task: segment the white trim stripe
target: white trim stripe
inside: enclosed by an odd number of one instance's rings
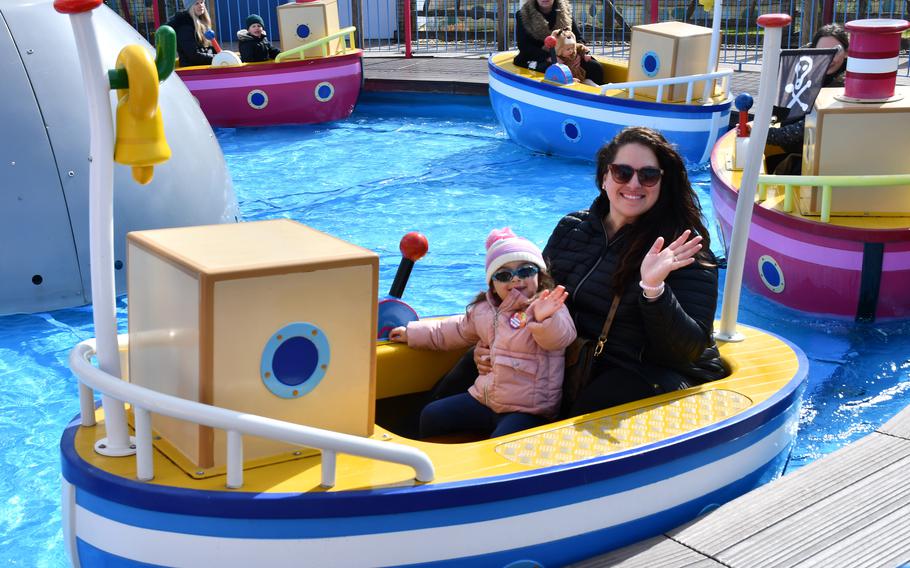
[[[138,561],[159,565],[181,565],[297,567],[302,559],[312,566],[344,566],[395,565],[453,559],[499,552],[506,546],[513,548],[527,547],[584,534],[655,514],[696,499],[743,478],[774,458],[792,441],[793,425],[789,420],[768,435],[736,453],[665,480],[619,493],[550,509],[487,521],[397,532],[314,539],[249,539],[191,535],[139,528],[105,518],[77,505],[76,516],[77,536],[85,542],[107,553]]]
[[[856,57],[850,57],[847,61],[847,71],[853,73],[876,74],[896,73],[898,69],[898,56],[892,58],[882,59],[864,59]]]
[[[493,74],[489,74],[489,87],[507,98],[533,106],[545,111],[563,114],[568,116],[623,126],[645,126],[667,132],[709,132],[712,126],[712,115],[707,115],[703,118],[684,119],[638,114],[632,109],[628,112],[601,109],[544,96],[506,84]],[[666,106],[680,106],[667,104]]]

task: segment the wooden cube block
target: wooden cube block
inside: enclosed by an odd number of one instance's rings
[[[306,3],[289,3],[278,5],[277,10],[282,51],[286,51],[317,39],[322,38],[339,31],[339,20],[336,0],[314,0]],[[322,48],[316,47],[307,50],[303,53],[307,58],[322,56]],[[336,38],[328,43],[329,54],[334,53],[338,48],[343,38]]]
[[[148,388],[203,403],[282,420],[362,436],[371,435],[374,422],[375,374],[375,337],[377,324],[378,258],[374,253],[287,219],[270,221],[132,232],[128,235],[129,353],[130,381]],[[152,427],[198,468],[219,467],[225,463],[224,432],[154,414]],[[296,449],[285,443],[244,436],[244,457],[247,461]]]
[[[910,145],[910,87],[898,86],[894,93],[903,97],[892,102],[868,103],[845,102],[837,98],[845,93],[843,88],[826,88],[821,90],[811,113],[806,116],[802,170],[803,175],[854,175],[901,174],[909,172],[906,150]],[[903,214],[910,212],[910,185],[885,187],[836,187],[832,190],[831,211],[842,215]],[[807,200],[802,200],[810,214],[819,214],[821,206],[820,189],[813,188]]]
[[[631,36],[628,81],[666,78],[700,74],[707,72],[711,41],[711,29],[682,22],[668,22],[633,26]],[[681,102],[686,100],[687,85],[679,85],[663,89],[663,102]],[[700,98],[704,88],[704,82],[698,82],[693,86],[692,95],[693,100]],[[653,98],[657,96],[657,88],[646,88],[635,91]]]

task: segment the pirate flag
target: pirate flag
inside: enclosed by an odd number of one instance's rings
[[[833,48],[803,48],[782,50],[780,56],[779,91],[775,105],[774,113],[781,121],[786,118],[787,122],[792,122],[803,117],[810,111],[819,92],[823,85],[826,70],[833,60],[837,50]]]

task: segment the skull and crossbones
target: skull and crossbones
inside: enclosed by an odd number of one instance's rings
[[[792,108],[795,104],[799,104],[804,113],[808,109],[808,104],[800,100],[801,95],[811,86],[812,81],[807,79],[813,67],[813,61],[811,56],[802,55],[798,60],[794,69],[793,82],[786,85],[784,89],[786,93],[791,94],[791,98],[787,105],[788,108]]]

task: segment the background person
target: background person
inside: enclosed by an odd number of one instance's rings
[[[588,78],[584,66],[585,62],[590,61],[591,57],[588,48],[581,43],[577,43],[574,35],[569,27],[553,31],[552,35],[556,40],[556,48],[557,61],[567,66],[572,73],[574,80],[592,86],[599,86]]]
[[[251,14],[246,19],[245,24],[246,28],[237,32],[241,60],[246,63],[255,62],[261,62],[275,59],[280,52],[278,48],[272,46],[270,42],[267,38],[263,20],[258,14]]]
[[[575,327],[565,307],[566,293],[563,287],[554,288],[539,248],[506,228],[492,231],[486,241],[486,280],[489,287],[468,306],[465,314],[438,320],[414,321],[390,331],[389,340],[408,343],[410,347],[439,350],[452,350],[479,343],[491,346],[492,366],[485,372],[477,375],[469,390],[431,402],[420,414],[419,436],[424,438],[468,430],[492,431],[491,438],[540,425],[556,416],[561,403],[565,348],[576,338]]]
[[[177,12],[166,24],[175,30],[178,61],[180,67],[203,65],[210,65],[215,54],[215,50],[211,41],[205,37],[206,31],[212,29],[212,22],[204,0],[184,0],[184,11]]]
[[[571,5],[568,0],[527,0],[516,13],[516,26],[515,31],[519,52],[513,60],[515,65],[542,72],[552,63],[549,50],[544,47],[544,40],[556,29],[569,28],[579,43],[585,43],[573,18]],[[583,63],[587,78],[598,84],[603,83],[603,69],[595,59]]]

